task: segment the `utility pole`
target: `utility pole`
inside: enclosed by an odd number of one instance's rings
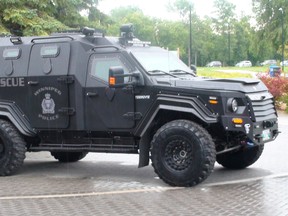
[[[281,11],[281,18],[282,34],[282,71],[284,75],[285,78],[284,67],[284,47],[285,49],[284,45],[285,47],[284,38],[284,13],[283,8],[279,8],[279,11]]]
[[[225,24],[225,31],[224,36],[226,36],[225,32],[226,33],[227,31],[227,37],[228,41],[227,39],[228,44],[227,45],[227,49],[225,49],[227,54],[226,58],[225,58],[227,62],[226,62],[228,67],[229,65],[230,67],[231,61],[231,53],[230,55],[231,51],[231,35],[230,18]]]
[[[190,2],[189,11],[189,51],[188,55],[189,53],[188,57],[189,55],[188,63],[189,68],[191,68],[192,60],[191,61],[192,57],[192,16],[191,18],[192,14],[192,7]]]
[[[230,26],[230,22],[228,22],[228,66],[232,66],[230,65],[231,63],[231,54],[230,56],[231,50],[230,52],[231,46],[231,39]]]

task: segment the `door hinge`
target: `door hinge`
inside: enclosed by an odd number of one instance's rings
[[[75,110],[74,108],[67,107],[63,107],[61,108],[57,111],[63,115],[74,115],[76,111]]]
[[[129,112],[125,114],[124,113],[123,117],[130,120],[140,120],[142,117],[142,113],[138,112]]]
[[[132,85],[128,85],[123,88],[122,89],[123,92],[127,94],[134,94],[134,87]]]
[[[57,80],[59,82],[63,82],[67,84],[71,84],[74,83],[74,78],[71,76],[61,76],[63,77],[58,77]]]

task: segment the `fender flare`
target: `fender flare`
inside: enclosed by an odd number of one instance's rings
[[[181,112],[190,113],[192,114],[201,120],[206,123],[216,123],[219,121],[217,115],[213,114],[210,110],[206,108],[204,104],[199,101],[196,97],[190,97],[170,95],[159,95],[149,111],[148,111],[143,120],[135,130],[135,135],[140,137],[139,150],[140,150],[139,155],[139,161],[138,168],[143,167],[149,165],[149,159],[150,145],[148,137],[150,133],[150,126],[157,115],[161,110],[165,110]]]
[[[152,122],[156,116],[161,110],[165,110],[181,112],[190,113],[192,114],[201,120],[206,123],[218,123],[218,116],[211,112],[204,104],[200,102],[198,98],[194,97],[189,97],[173,95],[159,95],[141,122],[137,127],[134,134],[137,136],[142,137],[150,126]]]
[[[0,101],[0,117],[4,117],[3,116],[9,119],[14,126],[20,131],[20,133],[26,136],[35,136],[36,134],[35,130],[32,128],[27,118],[24,114],[16,104],[15,102],[8,102]]]

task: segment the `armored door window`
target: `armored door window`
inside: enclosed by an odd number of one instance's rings
[[[110,67],[116,66],[120,66],[124,69],[124,73],[128,73],[129,71],[128,67],[125,64],[118,56],[109,57],[107,56],[96,57],[96,56],[92,58],[90,70],[90,75],[95,78],[97,78],[103,81],[108,82],[109,70]]]

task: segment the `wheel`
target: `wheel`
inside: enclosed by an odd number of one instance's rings
[[[26,148],[26,143],[21,135],[15,127],[9,122],[4,120],[0,120],[0,174],[1,176],[5,176],[10,175],[16,172],[23,164],[25,158]]]
[[[60,162],[68,163],[69,162],[76,162],[84,158],[88,153],[89,152],[51,152],[51,155]]]
[[[243,148],[236,152],[228,153],[217,155],[216,159],[218,163],[222,165],[223,167],[231,169],[242,169],[247,167],[251,165],[257,161],[261,155],[264,149],[264,145],[254,146],[256,147],[247,148]]]
[[[206,130],[199,125],[193,122],[185,120],[175,120],[164,125],[155,134],[151,143],[151,155],[152,165],[155,171],[163,181],[173,186],[184,186],[186,187],[198,184],[207,178],[212,172],[216,158],[216,152],[214,144],[211,137]]]

